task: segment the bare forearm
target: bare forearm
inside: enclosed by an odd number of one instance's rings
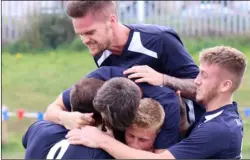
[[[196,86],[194,82],[194,79],[181,79],[173,77],[166,75],[164,75],[164,79],[163,81],[164,85],[168,86],[173,89],[176,90],[180,90],[182,94],[182,98],[183,97],[190,99],[195,99],[196,93]]]
[[[167,157],[162,156],[162,154],[157,154],[140,150],[135,149],[127,146],[118,141],[111,137],[104,135],[106,136],[102,138],[103,141],[99,144],[101,148],[117,159],[168,159],[166,158],[174,159],[171,156]]]
[[[189,127],[190,127],[190,124],[187,122],[180,127],[181,136],[184,138],[187,132]]]
[[[66,112],[68,111],[64,111],[61,107],[54,104],[52,104],[49,106],[48,107],[45,113],[44,119],[50,121],[54,122],[55,123],[60,124],[61,122],[61,116]]]

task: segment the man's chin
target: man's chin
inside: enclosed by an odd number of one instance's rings
[[[204,99],[203,99],[200,97],[196,97],[196,102],[200,104],[204,105]]]
[[[103,51],[99,50],[100,51],[91,51],[89,48],[89,51],[92,56],[96,56],[100,55]]]
[[[90,50],[89,49],[91,56],[96,56],[100,54],[101,52],[96,53],[98,52],[93,52]]]

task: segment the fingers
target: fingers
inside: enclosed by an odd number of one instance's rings
[[[92,125],[95,121],[93,118],[93,113],[82,113],[80,117],[76,120],[77,126],[77,128],[79,128],[85,125]]]
[[[69,131],[65,137],[66,138],[73,137],[74,136],[81,135],[81,130],[79,129],[73,129]]]
[[[137,72],[142,72],[146,73],[150,71],[150,67],[149,67],[145,65],[141,66],[134,66],[124,71],[123,74],[129,74]]]
[[[82,145],[91,147],[89,141],[83,137],[81,139],[77,138],[72,138],[74,137],[68,139],[68,140],[70,144],[75,145]]]
[[[150,80],[149,78],[141,78],[134,81],[137,83],[148,82],[149,84]]]
[[[145,73],[141,73],[137,72],[139,73],[134,73],[128,76],[129,79],[136,78],[146,77],[148,75]]]
[[[83,113],[81,117],[81,119],[89,123],[93,123],[94,122],[93,115],[95,114],[91,113]]]
[[[72,136],[68,138],[68,141],[73,142],[75,142],[80,141],[80,137],[78,136]]]
[[[79,128],[86,125],[91,125],[91,123],[82,119],[77,119],[76,122],[76,128]]]
[[[82,140],[83,142],[82,137],[78,136],[72,136],[67,139],[68,140],[70,144],[76,144],[74,145],[81,144],[82,144]]]
[[[181,95],[181,91],[179,90],[177,90],[176,93],[180,102],[182,102],[183,101]]]
[[[179,90],[177,90],[176,93],[180,98],[181,95],[181,91]]]

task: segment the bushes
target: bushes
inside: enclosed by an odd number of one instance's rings
[[[194,37],[190,38],[186,37],[182,38],[185,48],[187,48],[190,54],[194,55],[199,53],[202,50],[206,48],[213,47],[220,45],[222,45],[234,47],[246,54],[249,54],[250,42],[250,36],[227,36],[223,37]]]
[[[22,53],[29,52],[35,53],[38,52],[46,52],[50,50],[63,49],[76,49],[76,51],[80,51],[85,49],[85,47],[75,33],[70,18],[65,15],[61,14],[42,14],[35,17],[31,17],[27,18],[31,21],[30,29],[25,33],[23,35],[20,39],[12,43],[7,45],[3,50],[11,53],[22,52]]]
[[[40,39],[42,42],[44,47],[53,49],[57,49],[57,47],[63,43],[70,43],[74,40],[75,36],[74,30],[70,19],[65,16],[61,16],[56,14],[49,15],[47,14],[41,16],[40,27],[39,32],[40,30]]]

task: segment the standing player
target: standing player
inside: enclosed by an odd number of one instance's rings
[[[135,65],[147,65],[157,71],[157,72],[166,74],[164,81],[166,85],[177,90],[181,90],[183,96],[194,98],[195,96],[195,86],[193,79],[197,76],[199,71],[193,60],[184,47],[182,42],[177,34],[174,30],[162,26],[141,24],[135,25],[124,25],[119,23],[117,15],[115,2],[111,1],[87,1],[69,1],[67,8],[67,14],[71,17],[75,32],[81,37],[82,41],[88,48],[98,67],[105,66],[119,66],[127,68],[133,67]],[[163,84],[163,78],[162,74],[157,74],[155,78]]]

